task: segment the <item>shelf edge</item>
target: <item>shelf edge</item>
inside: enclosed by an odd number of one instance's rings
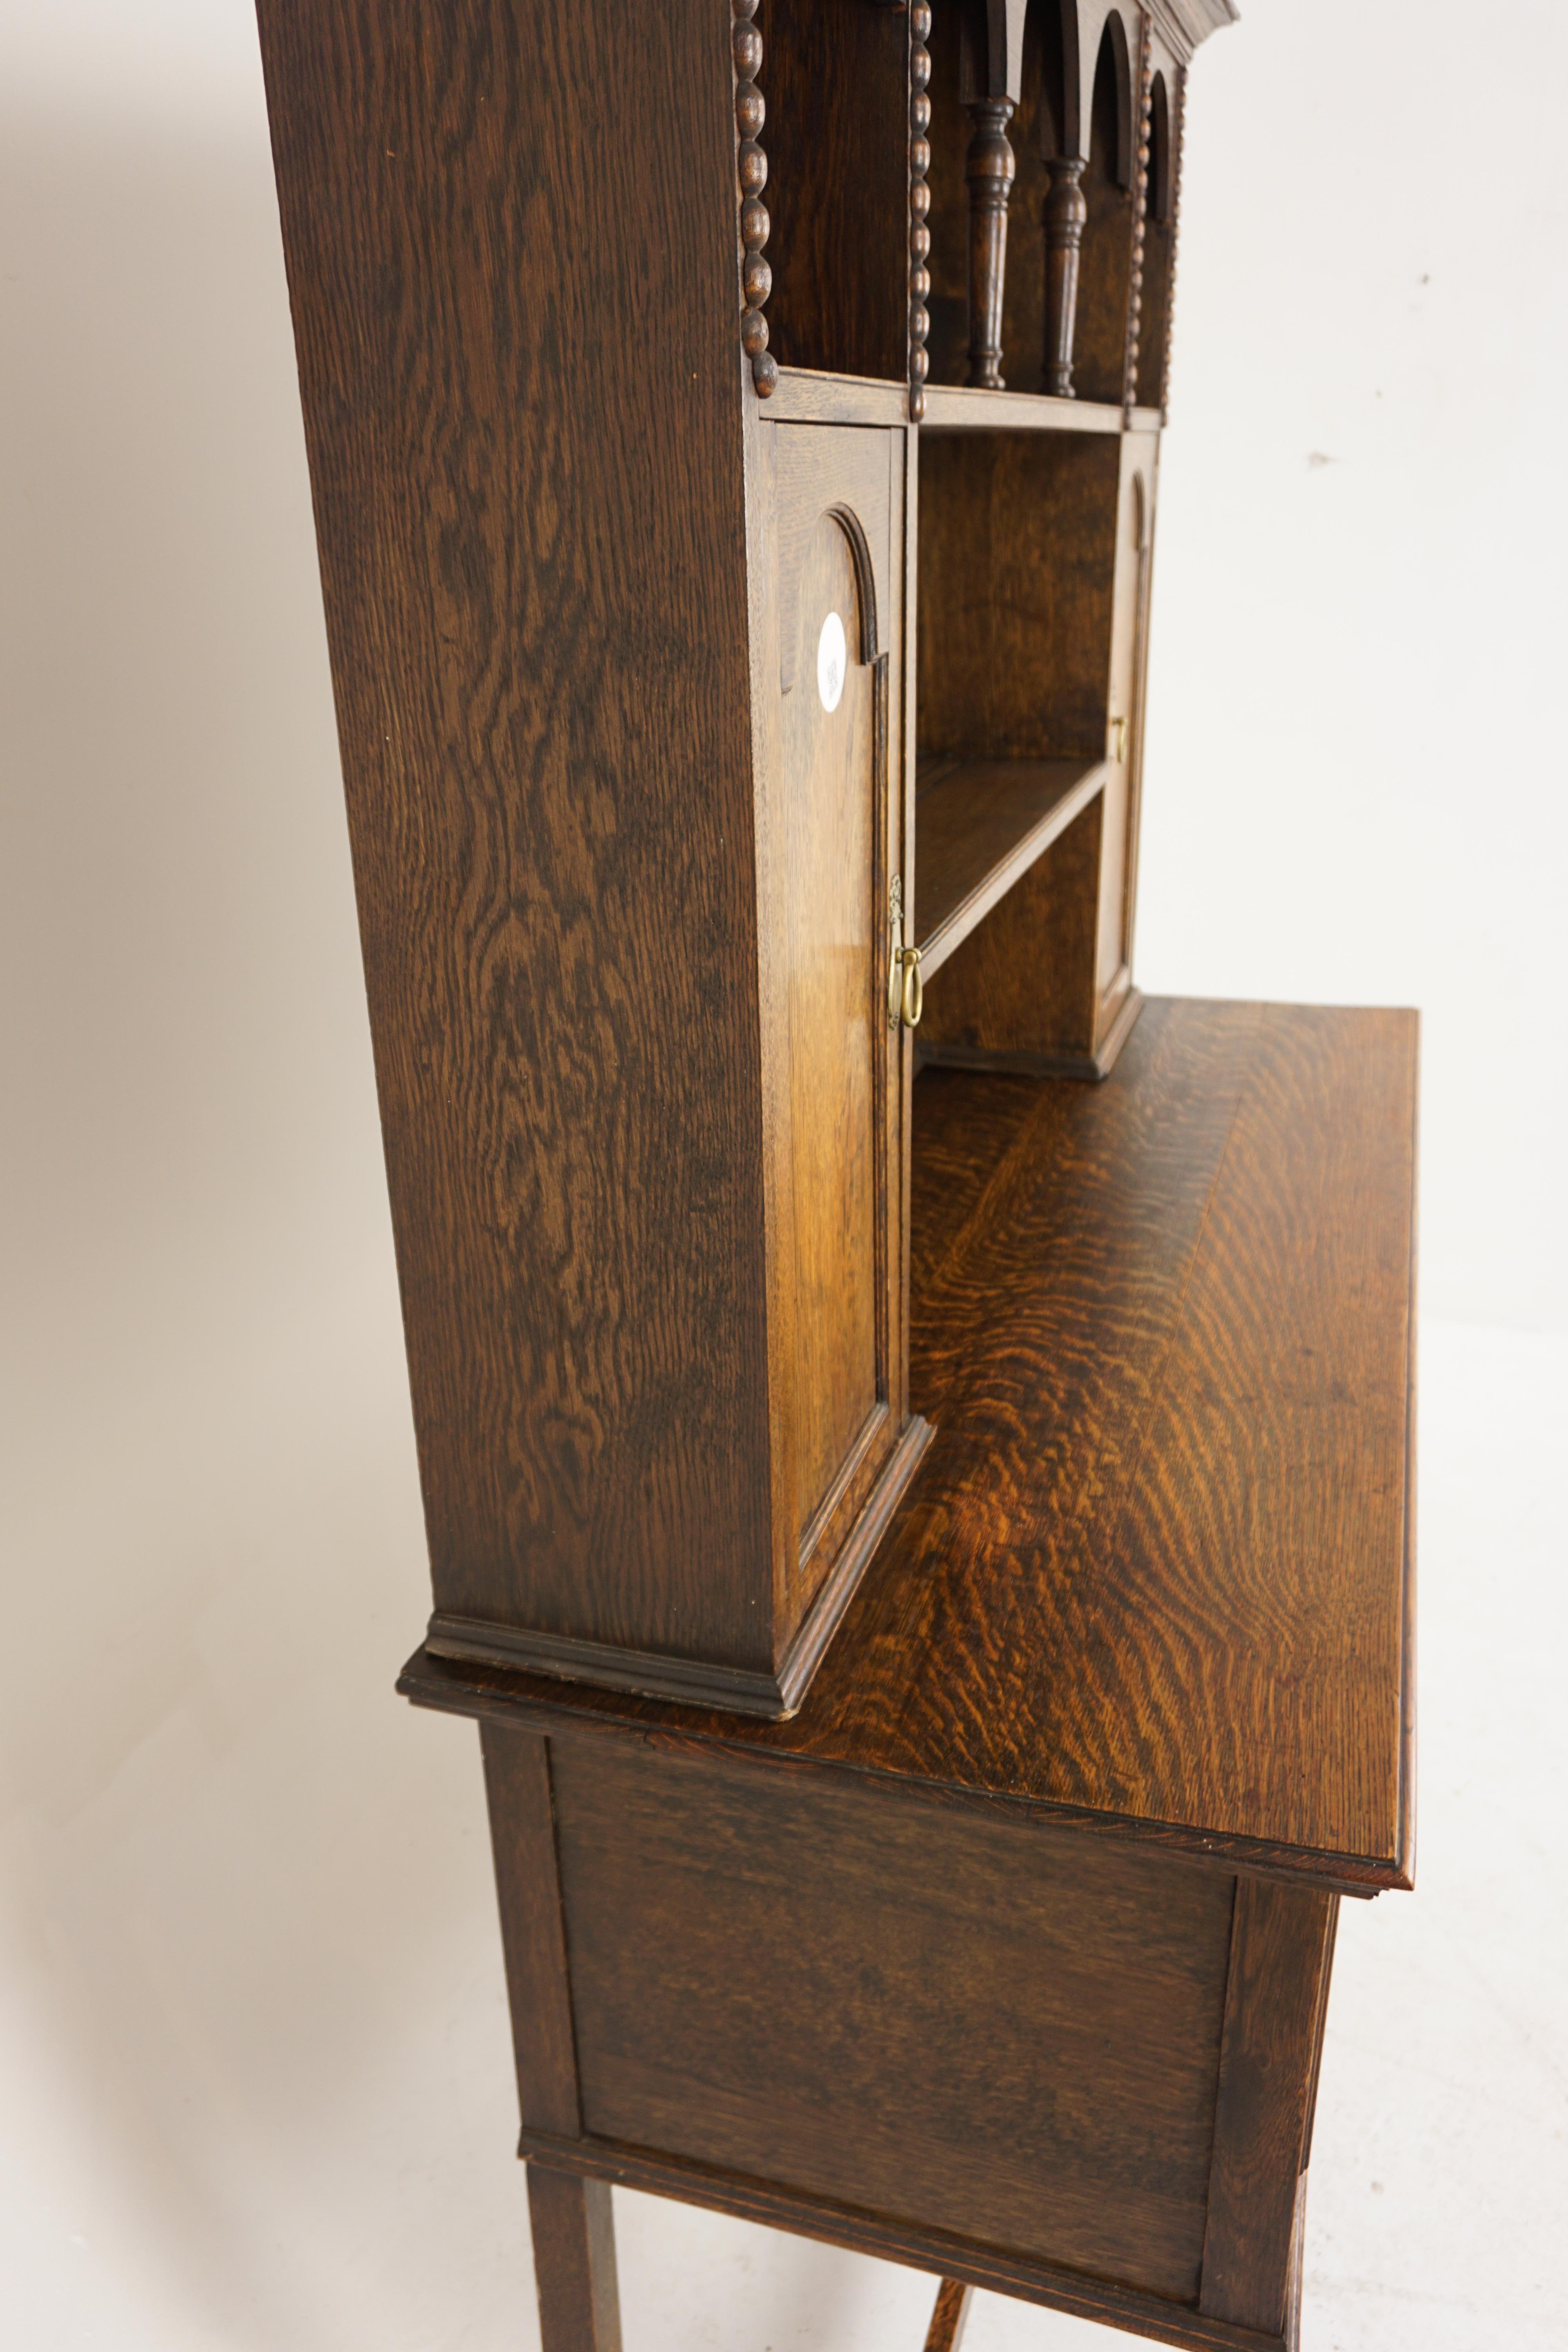
[[[1076,782],[1018,840],[959,905],[927,936],[918,940],[922,980],[931,976],[1104,788],[1110,763],[1103,759],[1087,766]],[[919,813],[917,804],[915,858],[915,907],[919,912]]]

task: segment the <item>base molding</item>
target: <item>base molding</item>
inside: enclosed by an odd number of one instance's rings
[[[659,1699],[771,1719],[785,1718],[796,1712],[868,1564],[934,1433],[930,1423],[911,1415],[834,1565],[775,1671],[748,1669],[509,1625],[438,1610],[430,1618],[426,1646],[434,1656],[502,1667]]]
[[[1135,1024],[1144,1001],[1139,989],[1128,989],[1109,1028],[1095,1053],[1052,1052],[1012,1052],[950,1045],[920,1046],[921,1066],[960,1068],[1038,1077],[1059,1077],[1098,1083],[1109,1076]]]
[[[1298,2352],[1294,2318],[1284,2336],[1267,2334],[1205,2315],[1191,2307],[1110,2282],[1019,2257],[1005,2251],[659,2152],[592,2137],[563,2138],[524,2127],[517,2153],[525,2160],[755,2221],[1054,2309],[1188,2352]]]

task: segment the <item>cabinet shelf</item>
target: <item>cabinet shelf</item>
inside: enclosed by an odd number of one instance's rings
[[[935,764],[921,782],[916,813],[915,916],[922,973],[929,977],[1104,787],[1108,763],[1078,760],[952,760]]]
[[[1043,394],[927,384],[923,431],[1050,431],[1072,434],[1116,436],[1127,429],[1128,419],[1121,405]],[[785,365],[781,368],[767,414],[775,422],[849,423],[895,426],[908,422],[909,392],[903,382]],[[1142,434],[1160,430],[1163,414],[1157,408],[1137,407],[1131,412],[1131,429]]]
[[[1124,429],[1124,413],[1121,405],[1039,394],[984,390],[964,386],[928,384],[923,425],[926,431],[980,430],[1027,430],[1116,435]],[[1159,430],[1162,414],[1156,409],[1133,409],[1131,428],[1137,431]]]

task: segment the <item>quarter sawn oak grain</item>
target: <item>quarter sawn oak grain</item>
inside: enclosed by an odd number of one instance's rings
[[[402,1686],[429,1705],[604,1721],[806,1769],[847,1769],[952,1798],[1026,1803],[1082,1823],[1363,1892],[1410,1883],[1405,1628],[1416,1019],[1411,1013],[1159,1002],[1150,1003],[1107,1087],[932,1070],[918,1080],[911,1214],[911,1398],[939,1433],[798,1717],[767,1727],[413,1660]]]

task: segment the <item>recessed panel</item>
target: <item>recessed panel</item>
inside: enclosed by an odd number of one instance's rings
[[[1228,1876],[1042,1828],[754,1765],[745,1770],[603,1741],[557,1747],[555,1789],[584,2127],[592,2134],[678,2155],[1180,2298],[1196,2296],[1202,2249],[1234,1883]]]
[[[873,983],[879,943],[874,917],[876,775],[876,674],[862,654],[859,583],[846,529],[825,513],[810,533],[799,577],[794,685],[783,698],[783,776],[786,848],[789,1072],[792,1124],[795,1303],[797,1530],[805,1537],[878,1404],[878,1017],[881,1005]]]

